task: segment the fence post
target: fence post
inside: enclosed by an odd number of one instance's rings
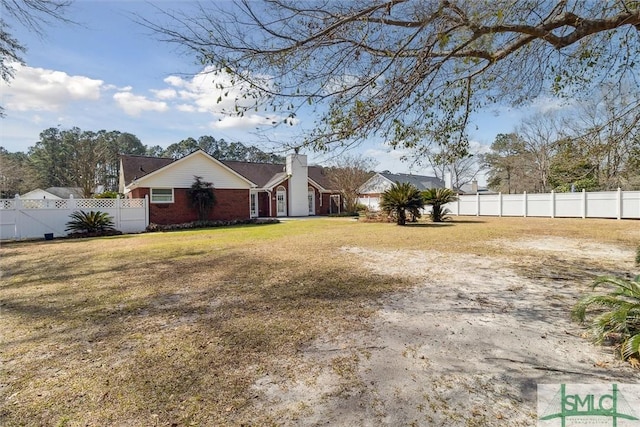
[[[617,196],[616,194],[617,200],[617,219],[620,220],[621,220],[622,216],[622,191],[620,187],[618,187],[617,190]]]
[[[115,227],[117,230],[121,230],[121,201],[119,193],[116,197],[115,203],[116,213],[116,219],[115,223],[116,223]]]
[[[525,190],[523,193],[523,216],[526,218],[528,215],[528,200],[527,193]]]
[[[587,200],[586,189],[583,188],[582,191],[582,200],[581,198],[582,206],[582,218],[585,219],[587,215]]]
[[[73,213],[77,206],[77,204],[72,194],[70,194],[69,197],[69,205],[68,203],[69,214]]]
[[[145,199],[144,197],[145,203],[144,201],[145,219],[145,230],[149,223],[149,198],[148,194],[145,194]]]
[[[476,216],[480,216],[480,194],[478,193],[476,193]]]
[[[502,191],[501,193],[500,191],[498,195],[499,213],[498,211],[499,217],[502,217],[503,205]]]
[[[16,239],[20,239],[21,237],[20,232],[19,232],[22,228],[19,223],[21,215],[22,209],[22,202],[20,198],[19,194],[16,194],[14,199],[15,201],[14,207],[15,211],[14,219],[14,238]]]
[[[555,218],[555,212],[556,208],[555,204],[556,204],[555,196],[555,192],[553,189],[550,194],[551,200],[551,218]]]

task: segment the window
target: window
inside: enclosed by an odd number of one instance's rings
[[[173,203],[174,199],[173,188],[151,188],[151,194],[150,198],[152,203]]]

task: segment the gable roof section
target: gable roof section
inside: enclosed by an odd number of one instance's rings
[[[423,191],[432,188],[444,188],[445,184],[443,180],[430,176],[407,174],[394,174],[387,172],[380,172],[382,173],[377,173],[368,180],[360,187],[359,192],[361,194],[379,194],[384,192],[397,182],[402,183],[408,183],[414,185],[418,190]]]
[[[220,161],[224,164],[238,173],[244,176],[253,182],[260,188],[273,188],[287,179],[285,164],[260,163],[236,161]],[[322,166],[313,165],[308,167],[308,178],[311,184],[318,188],[321,191],[327,191],[331,187],[329,179]]]
[[[78,187],[48,187],[45,191],[58,197],[62,199],[68,199],[71,195],[74,198],[84,198],[84,195],[82,189]]]
[[[320,190],[326,191],[330,191],[332,185],[324,167],[320,166],[314,166],[308,166],[308,176],[310,180],[318,186]]]
[[[187,188],[191,185],[194,175],[202,176],[205,181],[212,181],[215,188],[246,188],[255,187],[255,183],[245,177],[208,154],[202,150],[196,150],[188,155],[177,160],[172,161],[165,165],[150,172],[134,181],[133,180],[127,185],[137,187],[143,186],[158,187],[170,187]],[[212,168],[211,163],[217,167]]]
[[[283,179],[276,183],[276,184],[286,179],[285,168],[285,164],[254,163],[250,162],[234,161],[220,161],[226,166],[248,179],[258,186],[259,188],[263,188],[272,181],[273,181],[276,175],[282,174]]]
[[[415,186],[418,190],[423,191],[432,188],[445,188],[445,182],[437,177],[419,175],[407,174],[393,174],[384,172],[379,174],[393,183],[399,182],[400,183],[409,183]]]
[[[122,171],[124,175],[124,185],[127,186],[135,180],[164,167],[174,162],[176,160],[169,158],[163,158],[135,155],[122,155],[121,158]]]

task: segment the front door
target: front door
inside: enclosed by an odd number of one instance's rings
[[[279,187],[276,192],[276,206],[277,210],[276,213],[277,216],[286,216],[287,214],[286,190],[284,187]]]
[[[254,192],[250,193],[250,214],[251,218],[258,217],[258,194]]]
[[[309,215],[315,215],[315,192],[311,187],[308,191],[308,199]]]

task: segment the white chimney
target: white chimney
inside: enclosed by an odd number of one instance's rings
[[[289,177],[288,196],[289,216],[309,216],[308,187],[308,178],[307,155],[296,154],[287,154],[286,161],[286,172]]]

